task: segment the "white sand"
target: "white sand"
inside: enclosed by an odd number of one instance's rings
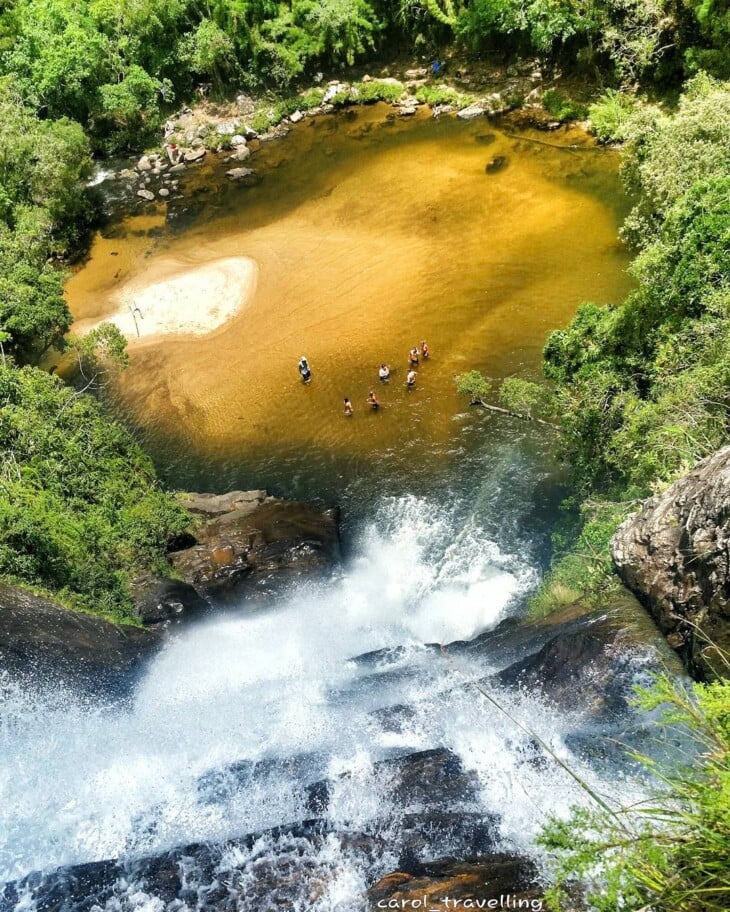
[[[119,305],[102,322],[114,323],[131,343],[138,339],[175,334],[203,335],[212,332],[229,320],[250,301],[255,291],[258,269],[254,260],[244,257],[229,257],[214,260],[199,266],[189,266],[173,263],[157,264],[156,268],[126,283],[112,295],[112,301]]]

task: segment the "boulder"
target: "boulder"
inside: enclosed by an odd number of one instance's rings
[[[93,615],[69,610],[51,599],[33,594],[17,587],[0,583],[0,673],[6,672],[10,679],[38,688],[62,686],[79,687],[98,693],[101,689],[113,692],[126,691],[144,662],[157,648],[160,641],[154,633],[131,626],[120,626]]]
[[[184,615],[185,619],[208,612],[211,606],[189,583],[157,575],[148,574],[138,578],[132,585],[135,613],[146,627],[181,619]]]
[[[197,148],[193,148],[186,150],[183,154],[183,158],[186,163],[193,163],[202,161],[206,154],[206,149],[202,147]]]
[[[246,146],[247,140],[243,135],[239,134],[234,134],[231,138],[230,142],[233,147]]]
[[[290,122],[295,124],[301,121],[304,116],[302,112],[298,110],[294,111],[289,117]]]
[[[240,167],[227,170],[225,175],[234,181],[243,181],[252,178],[255,173],[253,169]]]
[[[713,642],[726,651],[730,648],[730,447],[725,447],[702,461],[691,471],[660,494],[647,500],[642,507],[619,527],[612,541],[612,557],[619,576],[643,603],[692,673],[700,677],[714,675],[723,669]]]
[[[169,189],[163,187],[158,190],[158,192],[159,196],[164,198],[169,196],[171,194],[170,193]]]
[[[237,111],[242,115],[247,116],[253,114],[255,111],[256,105],[254,100],[250,97],[244,94],[240,94],[236,97],[235,102]]]
[[[185,165],[183,162],[179,162],[179,163],[172,165],[169,171],[170,174],[177,174],[182,173],[185,169]]]
[[[481,101],[477,101],[459,111],[457,115],[460,119],[467,120],[476,118],[482,116],[486,113],[486,107]]]
[[[153,201],[155,198],[155,194],[151,191],[147,189],[141,189],[137,191],[137,196],[147,201]]]
[[[183,581],[193,586],[200,594],[224,601],[237,597],[240,592],[270,594],[284,584],[306,574],[330,569],[339,556],[339,539],[336,511],[269,497],[262,491],[245,492],[235,491],[224,495],[189,494],[180,496],[183,505],[197,516],[194,545],[170,553],[170,560]]]
[[[137,170],[141,172],[151,171],[153,166],[149,156],[143,155],[139,160],[136,166]]]
[[[230,161],[243,162],[249,159],[251,155],[250,149],[246,145],[242,145],[237,147],[235,152],[230,155],[229,158]]]

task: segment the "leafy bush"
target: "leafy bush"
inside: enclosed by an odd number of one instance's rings
[[[593,131],[601,142],[610,142],[621,141],[626,138],[625,129],[635,109],[635,99],[628,93],[609,89],[594,103],[589,108],[589,115]]]
[[[565,891],[577,880],[588,887],[588,906],[597,912],[641,912],[652,909],[663,912],[725,912],[730,906],[730,882],[727,876],[727,860],[730,849],[730,681],[721,681],[688,689],[664,676],[649,690],[640,691],[639,704],[646,712],[664,708],[664,722],[681,743],[690,763],[657,766],[653,760],[644,759],[645,764],[656,776],[654,794],[641,804],[620,808],[575,809],[569,820],[551,820],[539,840],[555,857],[555,885],[548,895],[553,909],[574,908]]]
[[[61,592],[66,598],[92,611],[103,609],[121,619],[130,619],[129,582],[141,570],[165,568],[166,542],[186,529],[190,518],[171,496],[160,488],[149,460],[122,426],[104,416],[97,401],[66,386],[57,378],[35,368],[16,369],[7,365],[0,367],[0,396],[3,406],[0,434],[2,469],[0,476],[0,576]]]

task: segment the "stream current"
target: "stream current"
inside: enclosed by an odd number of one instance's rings
[[[275,336],[271,315],[244,314],[214,340],[133,347],[129,376],[120,378],[113,403],[147,441],[163,474],[173,483],[210,491],[255,485],[342,506],[345,537],[344,567],[330,580],[300,583],[271,603],[246,606],[180,629],[148,668],[127,702],[114,706],[66,692],[42,695],[7,689],[0,732],[0,882],[65,865],[110,858],[135,858],[181,845],[263,833],[249,845],[222,853],[219,875],[257,898],[251,908],[351,912],[366,908],[362,893],[379,876],[397,867],[410,821],[428,799],[395,786],[398,759],[438,748],[451,752],[471,778],[473,790],[433,813],[414,851],[420,859],[469,854],[462,830],[440,826],[444,813],[489,821],[491,846],[534,853],[534,835],[549,813],[562,814],[583,798],[573,779],[467,682],[478,681],[603,795],[630,790],[622,767],[598,767],[569,744],[581,721],[533,692],[500,689],[488,679],[508,663],[497,651],[443,651],[439,645],[472,639],[523,609],[544,568],[561,488],[551,438],[538,428],[468,410],[453,394],[453,369],[487,368],[492,375],[536,376],[545,335],[574,309],[600,273],[601,295],[619,297],[627,287],[622,258],[612,247],[622,207],[613,158],[591,148],[589,165],[564,165],[565,150],[540,151],[498,132],[495,144],[510,150],[521,201],[542,182],[545,209],[529,231],[548,233],[519,271],[506,252],[480,260],[470,278],[436,290],[422,315],[434,353],[430,387],[419,400],[394,399],[391,415],[363,415],[360,427],[324,413],[341,391],[331,372],[310,390],[321,416],[320,434],[310,432],[313,419],[296,408],[289,423],[276,404],[265,428],[266,446],[256,442],[256,423],[221,422],[221,414],[241,406],[219,397],[194,427],[181,420],[185,397],[208,365],[216,383],[237,382],[230,364],[211,355],[264,329]],[[287,167],[278,163],[247,203],[244,192],[223,208],[197,210],[192,227],[140,234],[130,220],[110,236],[134,271],[155,255],[189,257],[202,218],[222,253],[231,252],[233,217],[249,217],[247,230],[235,234],[235,251],[258,258],[267,308],[276,303],[265,271],[286,242],[286,223],[277,239],[272,226],[288,217],[276,176]],[[444,160],[436,156],[424,122],[382,130],[384,168],[393,168],[388,156],[429,156],[432,180],[472,155],[485,128],[451,122],[437,127]],[[379,360],[376,336],[350,311],[367,357],[341,362],[347,386],[362,383]],[[339,356],[339,335],[305,319],[291,352]],[[289,859],[301,877],[283,907],[261,883],[261,867]],[[98,239],[93,257],[70,285],[70,302],[87,300],[105,272]],[[513,279],[514,309],[485,306],[478,275],[487,268],[497,286]],[[282,375],[268,360],[248,402],[258,416]],[[133,881],[123,891],[123,909],[158,910],[164,906]],[[391,331],[402,346],[417,335],[413,314],[393,309]],[[327,835],[315,842],[297,841],[297,825],[315,815],[326,820]],[[555,225],[583,244],[580,257],[550,234],[551,193],[560,216]],[[377,835],[379,850],[366,861],[340,836]],[[349,168],[358,165],[362,142],[383,120],[382,110],[358,114],[369,128],[357,138]],[[339,146],[325,127],[340,174],[353,121],[334,121],[343,129]],[[353,213],[350,234],[367,226],[368,192],[358,183],[361,210]],[[476,312],[494,329],[485,343],[472,331]],[[326,806],[312,807],[312,786],[328,781]],[[478,228],[472,211],[461,213],[463,238]],[[559,268],[558,288],[572,290],[567,301],[547,288]],[[564,197],[583,200],[571,221]],[[297,189],[299,218],[308,205],[306,192]],[[529,309],[530,287],[544,296]],[[455,254],[447,232],[438,246]],[[312,274],[299,281],[305,299]],[[439,281],[437,271],[429,269],[426,285]],[[180,375],[187,358],[194,379]],[[331,314],[336,296],[321,305]],[[267,203],[274,221],[263,224]],[[519,185],[531,172],[534,186]],[[150,389],[158,411],[149,412]]]

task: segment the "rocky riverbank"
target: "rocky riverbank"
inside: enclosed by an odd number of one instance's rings
[[[516,111],[515,125],[554,130],[562,125],[542,104],[546,92],[559,89],[574,97],[587,97],[595,93],[594,87],[564,79],[560,73],[548,72],[538,59],[526,59],[507,66],[453,57],[437,75],[421,63],[389,64],[368,71],[352,69],[347,79],[318,76],[311,86],[287,98],[255,97],[241,92],[228,101],[201,98],[196,105],[183,107],[168,118],[158,147],[104,174],[103,182],[114,181],[122,190],[112,195],[116,202],[141,207],[172,202],[186,195],[185,175],[205,164],[225,165],[229,180],[250,185],[258,179],[251,161],[261,143],[285,137],[292,126],[304,120],[329,114],[346,106],[384,101],[391,106],[394,117],[411,117],[426,110],[434,117],[451,115],[466,119],[499,116]]]

